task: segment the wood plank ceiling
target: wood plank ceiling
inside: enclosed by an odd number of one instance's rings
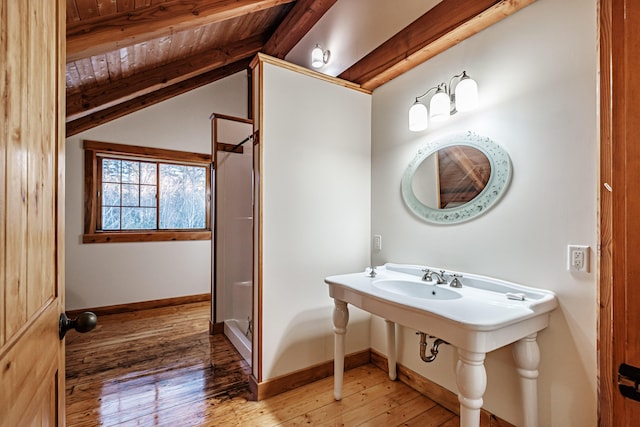
[[[254,55],[259,51],[282,59],[338,0],[67,0],[67,53],[66,74],[67,96],[67,137],[246,69]],[[372,90],[470,36],[536,0],[444,0],[439,4],[342,73],[340,77]]]

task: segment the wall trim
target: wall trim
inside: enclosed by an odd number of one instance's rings
[[[259,383],[252,374],[249,378],[249,386],[252,397],[252,400],[263,400],[328,377],[332,376],[334,365],[333,360],[328,361]],[[346,371],[370,363],[370,350],[359,351],[345,356],[344,366]]]
[[[260,383],[256,379],[254,375],[249,375],[249,387],[252,400],[262,400],[334,375],[333,374],[333,359],[310,367]],[[455,393],[431,381],[401,364],[397,364],[398,380],[459,416],[460,412],[458,398]],[[389,368],[386,356],[372,349],[370,349],[345,356],[345,371],[370,363],[386,372]],[[480,427],[515,427],[514,425],[492,414],[484,409],[481,409],[480,422]]]
[[[397,364],[397,372],[398,380],[454,413],[460,415],[459,403],[457,395],[453,392],[431,381],[401,364]],[[480,427],[515,427],[514,425],[492,414],[484,409],[481,409],[480,420]],[[389,370],[386,356],[380,353],[375,350],[371,349],[371,363],[375,366],[385,371]]]
[[[67,315],[72,318],[85,311],[90,311],[98,316],[124,313],[142,310],[166,307],[192,303],[211,301],[211,294],[209,293],[195,295],[176,297],[146,301],[106,306],[80,309],[68,310]]]
[[[220,322],[214,323],[210,320],[209,321],[209,333],[210,335],[214,335],[223,334],[224,332],[224,322]]]
[[[626,131],[623,120],[624,108],[620,106],[624,101],[625,69],[624,46],[626,42],[622,14],[625,4],[611,0],[598,0],[599,88],[600,131],[599,136],[599,163],[600,169],[598,235],[598,282],[597,359],[598,425],[613,426],[617,420],[620,425],[624,424],[624,399],[619,396],[617,386],[617,367],[614,361],[616,356],[624,353],[624,340],[620,331],[620,325],[616,325],[614,309],[625,311],[624,295],[621,299],[619,288],[624,288],[624,274],[625,250],[619,234],[614,235],[614,226],[624,228],[624,217],[622,211],[614,209],[626,203],[626,196],[618,197],[614,203],[613,191],[601,191],[608,185],[618,186],[616,181],[620,178],[620,189],[624,193],[624,171],[614,174],[614,161],[618,163],[618,170],[624,163],[625,139],[619,135]],[[612,255],[620,248],[616,260]],[[619,112],[614,117],[614,109]],[[614,276],[616,285],[614,290]]]
[[[353,82],[336,77],[330,76],[323,73],[300,66],[287,61],[270,56],[263,53],[258,53],[251,62],[250,67],[253,68],[259,63],[267,63],[273,65],[315,78],[350,89],[368,94],[372,94],[372,90],[361,87],[361,85]]]

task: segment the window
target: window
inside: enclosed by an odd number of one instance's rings
[[[82,240],[86,243],[179,240],[201,240],[212,238],[209,227],[210,209],[210,173],[211,155],[200,154],[89,141],[84,141],[85,157],[85,234]]]

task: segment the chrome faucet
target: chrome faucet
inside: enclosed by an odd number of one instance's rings
[[[445,276],[445,270],[440,270],[440,273],[438,273],[429,269],[423,269],[424,274],[422,278],[422,280],[427,281],[432,281],[433,279],[434,274],[436,279],[436,284],[446,284],[447,282]]]

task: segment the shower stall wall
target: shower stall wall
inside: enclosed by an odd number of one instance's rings
[[[252,122],[249,120],[214,114],[212,120],[215,178],[214,187],[214,234],[213,267],[215,305],[212,305],[212,317],[217,324],[224,322],[224,333],[247,362],[251,365],[252,337],[252,318],[253,216],[253,191]]]

